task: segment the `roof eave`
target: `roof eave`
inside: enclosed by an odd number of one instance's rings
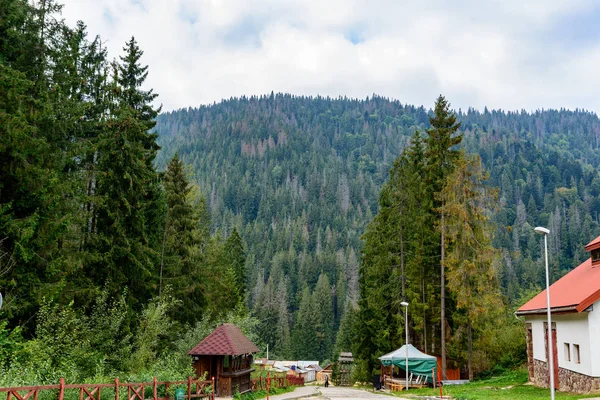
[[[579,310],[577,305],[570,305],[572,306],[556,307],[551,308],[551,314],[560,314],[575,313],[580,312],[586,309],[586,307],[581,310]],[[525,310],[517,310],[514,314],[518,316],[533,315],[545,315],[547,312],[547,308],[541,308],[543,309]]]

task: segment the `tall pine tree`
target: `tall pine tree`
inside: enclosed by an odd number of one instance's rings
[[[437,221],[429,226],[437,225],[440,233],[440,298],[441,350],[442,366],[442,377],[446,380],[446,297],[445,288],[446,284],[445,269],[445,252],[446,248],[445,233],[445,216],[443,212],[444,199],[439,195],[444,187],[447,178],[453,171],[461,153],[455,148],[462,142],[462,134],[457,133],[461,124],[457,122],[456,115],[451,112],[449,103],[441,94],[435,102],[434,114],[430,119],[431,128],[426,131],[428,136],[425,138],[426,148],[425,152],[427,173],[426,182],[428,186],[429,200],[432,207],[436,212],[435,217]]]

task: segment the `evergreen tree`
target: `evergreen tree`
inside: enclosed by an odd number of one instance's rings
[[[158,202],[158,177],[153,165],[157,149],[156,134],[148,131],[153,125],[147,121],[153,107],[147,103],[152,100],[140,88],[147,75],[146,67],[139,66],[140,52],[133,38],[127,47],[128,53],[123,59],[123,64],[114,69],[112,89],[114,101],[111,116],[99,137],[98,144],[97,215],[97,237],[92,245],[96,255],[91,263],[91,276],[96,282],[109,280],[114,291],[125,285],[129,286],[132,297],[138,301],[143,301],[150,297],[155,281],[155,268],[158,258],[158,243],[151,243],[150,239],[161,224],[151,218],[155,213]],[[125,76],[120,76],[118,72],[123,72]]]
[[[161,265],[159,275],[159,294],[167,283],[172,287],[171,293],[173,297],[181,302],[182,307],[173,309],[174,318],[180,322],[193,324],[200,317],[204,302],[201,285],[204,276],[202,269],[206,267],[206,260],[204,254],[208,239],[201,221],[202,203],[198,205],[194,204],[195,192],[185,176],[183,164],[176,153],[170,162],[164,175],[164,185],[167,208],[161,253]]]
[[[318,316],[316,315],[315,308],[312,303],[312,299],[309,287],[305,286],[302,291],[302,295],[296,317],[292,335],[295,357],[299,359],[315,360],[319,360],[319,340],[315,334],[314,329],[318,322]]]
[[[147,131],[155,127],[156,123],[155,119],[160,112],[162,107],[154,108],[151,103],[159,96],[151,89],[147,91],[141,90],[148,74],[148,66],[142,66],[140,62],[143,52],[139,47],[133,35],[123,49],[125,55],[120,57],[121,62],[118,66],[118,77],[117,81],[121,90],[119,94],[119,104],[130,108]],[[157,134],[148,134],[145,146],[150,149],[158,150],[156,143]]]
[[[462,142],[462,134],[456,134],[462,124],[457,121],[456,115],[451,112],[449,103],[441,94],[436,101],[434,109],[434,114],[430,119],[431,128],[426,131],[428,135],[425,141],[427,146],[425,153],[427,170],[426,181],[428,185],[428,190],[431,195],[429,199],[433,209],[437,211],[435,215],[440,232],[440,269],[441,273],[440,294],[440,303],[441,315],[440,319],[441,329],[441,339],[442,377],[446,380],[446,298],[445,287],[446,283],[445,272],[445,252],[446,248],[445,235],[445,217],[443,210],[444,199],[440,195],[447,178],[453,171],[456,163],[460,156],[460,152],[455,148]]]
[[[496,278],[494,263],[497,258],[497,252],[491,245],[491,226],[489,222],[491,210],[496,199],[496,192],[483,186],[487,178],[478,156],[462,156],[454,171],[449,177],[443,191],[445,202],[443,212],[446,217],[446,226],[450,248],[447,259],[448,277],[448,287],[456,299],[457,311],[464,311],[464,320],[467,330],[469,379],[473,379],[473,327],[483,326],[491,310],[502,309]]]
[[[230,235],[225,242],[225,252],[228,259],[229,265],[235,272],[236,282],[240,295],[243,299],[247,292],[247,283],[246,260],[243,241],[238,232],[236,227],[234,227]]]
[[[230,267],[220,235],[217,235],[211,239],[207,248],[206,259],[206,269],[203,273],[203,284],[202,290],[205,295],[206,301],[206,312],[213,318],[228,312],[236,308],[242,302],[236,283],[236,278],[235,271]]]
[[[313,333],[316,337],[317,351],[317,360],[321,360],[330,359],[332,355],[333,345],[335,337],[334,326],[334,317],[332,301],[332,289],[328,278],[326,274],[321,274],[313,292],[311,301],[314,311],[316,323],[313,327]]]
[[[273,348],[273,352],[283,358],[286,359],[291,356],[290,351],[291,342],[290,331],[290,317],[288,308],[287,285],[285,278],[281,277],[277,286],[277,288],[274,294],[277,308],[277,319],[275,327],[275,345]]]

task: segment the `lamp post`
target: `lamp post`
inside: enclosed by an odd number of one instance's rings
[[[405,364],[406,386],[406,390],[408,390],[408,384],[409,386],[408,379],[408,328],[407,311],[409,303],[405,301],[404,301],[399,304],[405,308],[405,334],[406,338],[405,343]]]
[[[547,317],[547,323],[548,327],[547,331],[548,353],[548,369],[550,377],[550,387],[551,399],[555,400],[554,383],[554,363],[552,334],[551,313],[550,293],[548,261],[547,242],[547,236],[550,232],[547,228],[541,227],[533,228],[536,233],[544,235],[545,264],[546,284]]]

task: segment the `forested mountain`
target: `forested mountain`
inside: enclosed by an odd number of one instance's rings
[[[160,170],[176,151],[185,164],[190,164],[194,178],[207,199],[215,229],[226,235],[235,227],[247,244],[247,267],[249,272],[250,308],[264,321],[269,321],[261,335],[277,354],[287,354],[268,327],[282,320],[291,322],[292,331],[302,325],[302,301],[314,289],[321,274],[326,275],[331,285],[334,332],[351,304],[356,307],[358,298],[358,274],[364,229],[377,213],[379,192],[394,161],[408,145],[416,131],[426,132],[431,111],[376,96],[362,100],[342,98],[302,97],[274,93],[266,96],[225,100],[217,104],[162,113],[158,118],[159,145],[163,148],[156,159]],[[510,305],[516,306],[535,289],[542,287],[544,278],[540,241],[532,229],[541,224],[551,230],[549,250],[553,281],[585,259],[584,245],[599,234],[600,188],[600,122],[595,114],[585,111],[551,110],[532,113],[470,110],[456,112],[465,152],[480,154],[484,169],[490,173],[486,186],[499,188],[497,207],[492,214],[493,245],[501,255],[495,267],[502,291]],[[291,343],[304,349],[315,348],[302,343],[301,334]],[[288,300],[289,308],[281,310],[282,300]],[[309,357],[326,354],[303,354],[297,356]]]

